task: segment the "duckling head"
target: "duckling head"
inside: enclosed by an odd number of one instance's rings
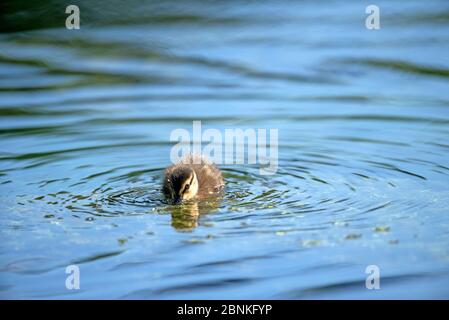
[[[191,168],[187,166],[182,166],[174,169],[166,178],[166,182],[170,187],[170,194],[172,199],[175,204],[181,203],[182,201],[192,199],[197,195],[198,191],[198,182],[197,177],[195,171]]]

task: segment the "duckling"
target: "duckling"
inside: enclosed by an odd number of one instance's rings
[[[224,188],[224,181],[220,170],[212,163],[203,157],[195,155],[190,155],[182,159],[179,163],[178,163],[166,168],[163,184],[163,192],[165,196],[176,204],[180,203],[184,200],[197,199],[205,198],[218,193]]]

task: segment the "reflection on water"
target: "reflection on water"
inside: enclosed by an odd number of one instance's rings
[[[198,219],[200,214],[199,209],[197,203],[189,203],[182,206],[170,208],[172,219],[171,223],[174,228],[178,230],[190,230],[198,226]]]
[[[69,31],[64,28],[65,14],[58,1],[45,4],[16,1],[5,10],[0,39],[0,298],[447,298],[449,294],[448,146],[449,67],[445,52],[449,52],[449,6],[446,1],[420,2],[380,1],[382,30],[369,31],[364,28],[365,6],[344,1],[333,1],[324,6],[312,2],[245,2],[213,1],[207,6],[199,2],[92,2],[81,4],[81,30]],[[169,164],[170,132],[177,128],[191,128],[193,120],[201,120],[204,128],[277,128],[279,132],[279,169],[274,176],[261,176],[257,165],[222,165],[226,185],[224,197],[174,206],[165,202],[161,194],[162,169]],[[65,266],[76,263],[81,269],[81,291],[65,290]],[[381,268],[381,291],[365,290],[365,267],[374,264]]]
[[[189,202],[182,205],[176,206],[169,206],[168,209],[171,215],[171,225],[176,229],[180,231],[188,231],[198,226],[198,222],[200,215],[203,216],[207,214],[211,214],[218,211],[218,208],[220,204],[220,199],[212,199],[210,200],[206,200],[199,202]]]

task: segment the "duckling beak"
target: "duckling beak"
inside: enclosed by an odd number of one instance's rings
[[[182,202],[182,197],[180,196],[175,196],[173,200],[173,204],[181,204]]]

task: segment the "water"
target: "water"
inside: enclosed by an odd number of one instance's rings
[[[381,30],[371,32],[364,27],[365,4],[345,1],[265,2],[254,1],[168,2],[80,2],[81,30],[66,31],[63,3],[13,2],[5,10],[0,37],[0,298],[136,298],[140,299],[199,298],[449,298],[449,142],[449,60],[449,4],[445,1],[377,1],[381,9]],[[165,204],[159,191],[162,171],[170,162],[170,132],[177,127],[191,130],[193,120],[200,120],[205,128],[277,128],[279,132],[279,169],[274,176],[261,176],[257,165],[222,165],[227,184],[225,198],[179,207]],[[74,263],[80,267],[81,290],[67,290],[65,267]],[[381,273],[381,290],[365,289],[366,266],[377,265]]]

